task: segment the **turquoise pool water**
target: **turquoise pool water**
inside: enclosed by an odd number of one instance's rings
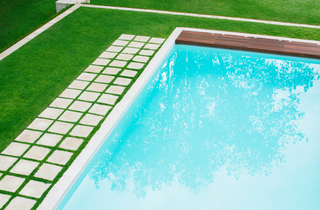
[[[57,209],[164,210],[214,210],[249,210],[320,210],[320,84],[319,80],[320,64],[319,60],[196,46],[176,45],[148,84],[111,134]]]

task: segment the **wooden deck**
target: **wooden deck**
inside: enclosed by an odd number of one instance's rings
[[[320,46],[316,44],[297,42],[281,41],[272,39],[258,38],[240,36],[230,35],[226,35],[206,33],[185,31],[183,31],[176,40],[176,43],[187,44],[192,44],[197,45],[217,47],[235,49],[263,52],[281,54],[299,56],[316,58],[320,58]]]

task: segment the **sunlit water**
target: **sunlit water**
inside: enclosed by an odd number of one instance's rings
[[[252,210],[320,210],[320,85],[319,80],[320,64],[318,60],[195,46],[176,45],[153,79],[143,91],[116,128],[59,207],[63,209],[158,210]]]

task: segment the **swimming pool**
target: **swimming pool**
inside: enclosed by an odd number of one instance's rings
[[[153,78],[143,90],[64,199],[57,209],[249,209],[320,209],[320,183],[319,178],[320,173],[319,148],[320,89],[319,76],[320,64],[318,60],[258,53],[203,47],[176,45],[158,70]]]

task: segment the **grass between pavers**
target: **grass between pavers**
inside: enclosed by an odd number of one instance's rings
[[[80,8],[70,15],[0,62],[0,106],[2,111],[0,115],[0,134],[1,138],[0,147],[0,152],[14,139],[85,69],[114,41],[123,33],[165,38],[171,34],[175,27],[190,27],[234,31],[309,39],[320,39],[320,30],[279,26],[253,23],[246,23],[234,21],[178,16],[137,12],[108,10],[91,8]],[[74,154],[68,164],[72,162],[84,147],[82,143],[81,149]],[[55,183],[63,173],[62,171],[53,183]],[[40,200],[44,199],[45,193]],[[90,135],[86,142],[92,137]]]
[[[169,0],[145,0],[141,1],[133,0],[91,0],[90,3],[92,4],[138,8],[149,9],[194,13],[227,16],[233,17],[252,18],[257,19],[278,21],[300,23],[320,25],[320,1],[316,0],[277,0],[279,1],[271,0],[187,0],[174,0],[176,1]]]

